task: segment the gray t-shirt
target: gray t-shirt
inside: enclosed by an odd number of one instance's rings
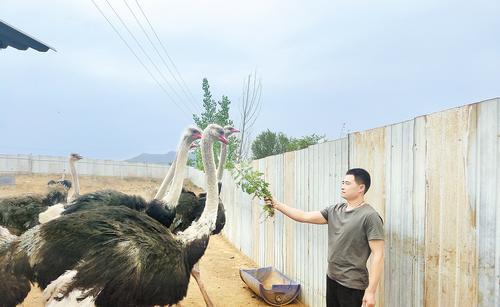
[[[368,287],[369,282],[368,271],[366,266],[367,260],[371,252],[368,241],[371,240],[384,240],[383,220],[370,204],[365,204],[350,211],[346,211],[347,204],[342,203],[340,204],[332,205],[322,210],[321,213],[328,222],[328,277],[349,288],[364,290]]]

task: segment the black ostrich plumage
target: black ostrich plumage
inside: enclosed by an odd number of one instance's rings
[[[134,195],[130,195],[114,190],[104,190],[86,194],[79,197],[72,202],[70,204],[62,214],[63,215],[67,215],[92,209],[95,209],[107,207],[114,207],[119,206],[128,208],[136,211],[145,213],[165,226],[169,227],[174,219],[175,212],[166,207],[162,201],[154,200],[148,202],[140,196]]]
[[[170,228],[175,233],[187,229],[193,221],[197,221],[201,216],[205,207],[206,197],[206,192],[200,193],[198,197],[193,192],[183,189],[177,206],[175,210],[175,217]],[[215,228],[212,232],[213,235],[221,232],[225,225],[226,220],[225,211],[222,201],[219,199],[217,216]],[[222,186],[222,183],[218,182],[218,193],[220,194]]]
[[[183,231],[189,227],[194,221],[198,221],[205,207],[206,197],[206,193],[201,193],[199,198],[193,192],[183,189],[179,199],[178,205],[172,210],[165,206],[164,202],[159,200],[145,201],[141,196],[131,195],[112,190],[104,190],[83,195],[74,200],[66,209],[62,214],[66,215],[91,209],[100,208],[107,206],[123,206],[140,212],[144,212],[165,226],[169,227],[173,233]],[[225,224],[225,212],[223,204],[219,201],[216,226],[212,234],[217,234],[221,232]],[[221,185],[219,182],[219,194],[221,190]]]
[[[71,189],[72,185],[72,182],[70,180],[64,179],[61,179],[57,180],[50,180],[47,184],[48,186],[61,185],[66,189],[68,190]]]
[[[143,306],[164,305],[177,303],[186,295],[191,271],[193,266],[203,255],[208,244],[208,234],[183,244],[175,238],[168,228],[146,215],[124,206],[104,206],[100,208],[91,208],[63,216],[34,228],[28,234],[8,243],[0,244],[0,293],[10,293],[9,296],[0,296],[0,306],[14,306],[22,302],[30,289],[29,282],[36,282],[43,289],[68,270],[74,270],[78,272],[61,294],[66,295],[76,289],[85,289],[83,297],[94,296],[96,306]],[[23,246],[29,245],[30,254]]]
[[[3,226],[9,230],[12,234],[19,235],[31,228],[39,224],[39,214],[46,210],[50,206],[60,203],[66,203],[68,191],[60,185],[57,185],[49,188],[48,194],[31,194],[19,196],[0,198],[0,226]]]

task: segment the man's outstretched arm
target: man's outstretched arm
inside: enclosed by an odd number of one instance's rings
[[[289,206],[285,204],[275,200],[266,200],[266,204],[271,206],[275,209],[281,212],[290,218],[296,221],[304,223],[319,224],[327,224],[327,220],[323,216],[320,211],[312,211],[306,212],[302,210],[295,208]]]

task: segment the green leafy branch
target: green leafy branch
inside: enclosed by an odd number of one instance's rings
[[[258,171],[253,170],[252,166],[248,163],[242,162],[234,167],[231,172],[234,179],[237,185],[241,187],[242,190],[248,194],[253,195],[253,198],[257,197],[260,199],[268,199],[272,200],[272,195],[269,189],[269,184],[263,178],[264,174]],[[266,213],[266,217],[274,217],[274,208],[267,204],[263,206],[264,213]]]

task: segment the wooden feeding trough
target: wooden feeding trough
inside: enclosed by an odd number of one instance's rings
[[[300,285],[272,267],[263,267],[265,268],[251,269],[240,269],[240,276],[250,289],[263,299],[267,303],[273,306],[282,306],[291,303],[298,295],[300,291]]]

